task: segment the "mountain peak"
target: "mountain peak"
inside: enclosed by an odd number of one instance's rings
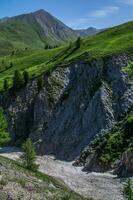
[[[50,14],[48,12],[43,9],[40,9],[32,13],[35,15],[39,15]]]
[[[47,12],[43,9],[38,9],[40,10],[34,11],[37,12]]]

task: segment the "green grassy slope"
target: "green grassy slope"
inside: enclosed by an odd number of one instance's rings
[[[133,50],[133,21],[126,23],[109,29],[99,33],[97,35],[83,39],[81,41],[80,48],[77,48],[76,50],[75,43],[73,43],[66,53],[65,56],[66,57],[60,57],[60,62],[61,60],[64,62],[70,62],[73,60],[83,57],[87,60],[91,60],[89,59],[94,58],[102,57],[117,53]]]
[[[34,77],[39,75],[45,71],[59,65],[65,65],[79,59],[83,59],[87,62],[94,58],[98,58],[108,56],[110,55],[128,51],[133,52],[133,22],[129,22],[119,26],[109,29],[94,36],[83,39],[82,38],[78,46],[76,41],[72,43],[65,45],[61,47],[49,50],[28,50],[16,52],[15,55],[3,57],[0,57],[0,89],[2,89],[3,81],[6,77],[9,81],[11,85],[12,82],[12,77],[16,69],[23,71],[25,69],[29,71],[30,77]],[[11,62],[13,63],[13,67],[9,68]]]
[[[42,49],[47,45],[51,46],[52,47],[71,40],[77,37],[76,32],[75,32],[61,22],[45,11],[41,10],[34,13],[33,13],[22,15],[16,17],[10,18],[4,21],[0,21],[0,55],[4,55],[11,54],[12,51],[18,49],[30,48],[31,49]]]
[[[7,79],[11,87],[12,83],[12,78],[14,74],[15,70],[20,70],[22,73],[25,69],[26,70],[29,72],[31,78],[35,77],[39,75],[43,72],[49,69],[50,69],[51,66],[47,65],[46,63],[56,55],[62,51],[62,47],[53,49],[49,50],[42,50],[34,51],[28,52],[30,51],[22,52],[23,55],[22,56],[20,52],[18,55],[2,57],[0,59],[0,91],[2,88],[4,79]],[[10,67],[10,63],[13,63],[13,67],[11,69]]]
[[[0,24],[0,54],[5,54],[9,53],[15,49],[22,49],[26,47],[35,48],[33,49],[43,48],[45,43],[44,44],[43,38],[40,38],[39,34],[41,34],[41,29],[33,17],[28,15],[21,15],[23,16],[16,17],[9,20]]]

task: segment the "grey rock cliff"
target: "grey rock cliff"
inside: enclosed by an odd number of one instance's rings
[[[116,174],[120,177],[124,177],[131,176],[133,175],[133,152],[131,150],[127,150],[129,151],[125,151],[122,155],[121,158],[115,165],[114,175],[115,174]]]
[[[127,66],[131,59],[125,54],[122,55],[114,56],[104,59],[94,60],[88,64],[81,61],[78,61],[65,67],[57,67],[49,76],[45,75],[42,76],[44,82],[44,86],[41,91],[37,91],[37,85],[36,80],[31,81],[27,86],[23,88],[13,96],[5,94],[0,97],[0,102],[5,108],[9,126],[9,130],[12,136],[12,144],[20,144],[26,137],[30,136],[35,143],[40,154],[52,154],[56,156],[56,158],[68,160],[72,160],[76,158],[85,147],[99,134],[112,127],[115,121],[119,120],[119,118],[123,113],[127,113],[133,105],[133,89],[132,85],[128,83],[128,75],[121,69]]]

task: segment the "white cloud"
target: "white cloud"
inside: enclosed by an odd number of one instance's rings
[[[119,10],[119,7],[117,6],[110,6],[106,7],[103,7],[99,9],[92,12],[91,15],[92,17],[99,18],[105,17],[109,15],[114,13],[115,12]]]
[[[85,25],[94,20],[98,18],[103,18],[108,16],[118,11],[119,9],[119,7],[117,6],[108,6],[106,7],[102,7],[98,9],[93,11],[87,15],[81,18],[79,18],[67,23],[68,25],[68,26],[76,28],[79,26]]]
[[[119,2],[129,5],[133,5],[133,0],[122,0]]]

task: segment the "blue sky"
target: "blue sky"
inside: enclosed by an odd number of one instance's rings
[[[0,18],[7,16],[13,16],[18,15],[23,13],[27,13],[40,9],[44,9],[46,10],[72,28],[86,28],[91,26],[95,27],[100,28],[110,27],[124,22],[133,20],[133,0],[0,0]]]

